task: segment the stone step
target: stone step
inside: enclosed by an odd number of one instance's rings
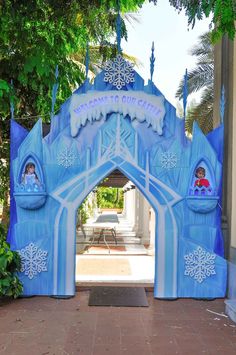
[[[138,238],[140,237],[137,237],[135,232],[116,232],[117,239],[118,238],[124,238],[129,237]],[[93,236],[93,233],[87,233],[85,230],[86,237],[90,238],[91,237]],[[77,237],[81,238],[83,237],[83,233],[79,232],[81,233],[77,233]],[[99,233],[96,233],[97,237],[99,236]],[[108,235],[110,235],[110,233],[105,234]]]
[[[76,291],[78,292],[90,289],[92,287],[97,286],[101,286],[130,287],[145,287],[146,291],[149,292],[153,292],[154,290],[154,282],[151,280],[144,281],[128,280],[119,281],[113,280],[106,280],[106,281],[97,279],[99,280],[95,281],[76,281]]]
[[[107,241],[107,244],[110,245],[121,245],[119,246],[126,245],[140,245],[141,243],[140,239],[138,240],[129,240],[119,241],[118,239],[117,243],[113,240],[111,240]],[[89,240],[76,240],[76,244],[89,245],[91,241]],[[91,244],[96,245],[106,245],[102,239],[99,243],[96,240]]]

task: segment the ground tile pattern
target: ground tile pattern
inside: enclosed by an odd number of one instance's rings
[[[5,300],[0,302],[0,354],[16,355],[72,355],[76,354],[95,355],[119,355],[123,354],[148,355],[170,355],[174,354],[189,355],[197,355],[201,354],[210,355],[221,354],[236,355],[236,325],[224,313],[224,299],[210,301],[183,299],[171,301],[153,299],[153,293],[148,291],[149,308],[123,307],[88,307],[89,290],[80,290],[75,297],[67,300],[44,297],[34,297],[15,300]]]

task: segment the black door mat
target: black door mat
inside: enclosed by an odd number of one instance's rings
[[[113,287],[115,286],[109,287],[97,286],[91,288],[89,299],[89,306],[106,306],[129,307],[149,307],[148,303],[145,290],[143,287]]]

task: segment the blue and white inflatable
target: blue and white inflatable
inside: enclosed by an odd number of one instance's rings
[[[77,209],[96,185],[117,168],[132,181],[148,200],[156,213],[156,230],[155,283],[154,296],[158,298],[172,298],[183,297],[206,298],[224,297],[226,288],[227,268],[223,253],[223,241],[221,229],[221,209],[223,124],[206,136],[202,132],[196,123],[194,127],[192,141],[184,136],[184,120],[177,118],[175,109],[151,81],[145,86],[144,81],[133,69],[131,65],[120,54],[112,61],[108,62],[104,70],[95,78],[93,86],[87,79],[61,107],[59,114],[52,118],[49,135],[42,137],[42,121],[40,119],[29,133],[12,119],[11,126],[11,220],[9,232],[9,239],[12,249],[19,251],[22,261],[20,277],[24,287],[24,295],[41,295],[72,296],[75,292],[75,230]]]

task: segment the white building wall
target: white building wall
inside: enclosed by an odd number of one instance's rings
[[[135,224],[136,209],[135,206],[136,202],[135,189],[134,189],[127,191],[124,195],[124,214],[125,216],[134,227]]]
[[[154,254],[155,246],[155,213],[151,206],[146,199],[140,192],[137,188],[126,191],[124,195],[124,215],[127,219],[133,226],[133,230],[136,232],[137,237],[141,237],[141,243],[149,246],[149,250],[150,254]]]

